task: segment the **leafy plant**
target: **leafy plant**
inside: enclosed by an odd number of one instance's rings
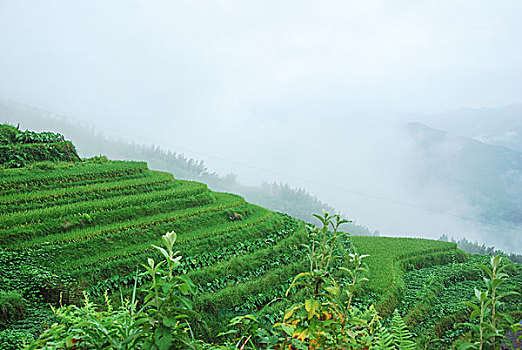
[[[146,294],[142,307],[138,310],[136,301],[137,283],[136,278],[131,301],[122,300],[120,308],[114,309],[106,293],[105,296],[106,305],[104,310],[99,308],[85,296],[85,301],[82,307],[71,305],[67,307],[62,306],[54,310],[60,321],[49,328],[35,341],[26,349],[46,349],[65,348],[86,349],[134,349],[138,348],[163,350],[168,349],[185,349],[193,347],[195,343],[194,338],[188,335],[187,328],[191,328],[187,320],[191,316],[197,315],[192,311],[192,302],[188,295],[196,293],[196,287],[185,274],[179,275],[177,271],[181,257],[178,252],[174,252],[173,247],[176,237],[173,231],[162,236],[164,247],[154,246],[163,254],[164,260],[158,263],[150,258],[145,266],[147,272],[151,277],[151,283],[145,287]]]
[[[470,317],[470,321],[479,320],[475,323],[469,322],[459,324],[456,326],[466,326],[470,328],[471,332],[471,341],[460,346],[458,350],[474,349],[496,349],[497,339],[504,337],[504,333],[514,322],[510,316],[504,313],[499,313],[498,310],[502,305],[502,299],[510,295],[519,294],[515,292],[499,293],[497,289],[509,276],[502,272],[507,265],[501,266],[502,257],[498,255],[491,257],[490,266],[482,265],[476,266],[485,272],[484,281],[488,290],[483,291],[475,288],[475,302],[464,302],[472,311]]]
[[[187,296],[193,294],[198,290],[186,274],[179,275],[175,274],[180,265],[181,257],[178,251],[174,252],[173,247],[176,240],[176,234],[172,231],[162,237],[165,248],[156,246],[166,260],[156,263],[152,258],[148,258],[148,265],[144,265],[152,280],[144,300],[144,305],[147,310],[149,324],[152,337],[145,342],[147,348],[154,349],[167,349],[178,348],[182,349],[191,348],[193,339],[189,339],[186,329],[190,329],[188,318],[196,315],[192,307],[192,300]],[[162,269],[165,264],[167,269]]]
[[[411,336],[399,313],[394,314],[394,324],[391,335],[382,325],[379,316],[373,305],[367,308],[355,307],[352,302],[358,286],[367,279],[364,275],[367,270],[362,260],[368,255],[361,255],[353,247],[353,252],[346,254],[348,261],[348,268],[334,263],[344,256],[337,242],[344,234],[339,232],[339,226],[348,221],[325,212],[323,216],[315,215],[323,224],[322,229],[312,228],[312,239],[308,249],[309,271],[297,274],[286,294],[298,289],[304,290],[305,299],[293,305],[284,312],[283,321],[274,325],[282,331],[284,337],[279,345],[294,347],[298,349],[354,349],[370,347],[392,349],[414,349],[414,343],[410,340]],[[346,283],[342,285],[334,278],[336,270],[347,275]],[[344,238],[349,240],[349,236]]]

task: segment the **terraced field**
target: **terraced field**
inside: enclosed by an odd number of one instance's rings
[[[366,291],[378,295],[377,309],[384,316],[389,316],[398,305],[406,288],[403,278],[404,272],[434,265],[443,265],[454,262],[463,262],[467,260],[467,254],[457,248],[455,243],[444,242],[424,239],[362,236],[355,236],[351,239],[359,249],[360,253],[369,255],[366,261],[371,272]]]
[[[144,162],[86,161],[75,165],[60,163],[50,169],[30,168],[0,170],[0,211],[0,248],[13,252],[38,251],[36,255],[46,257],[38,262],[54,273],[74,281],[76,297],[82,289],[96,298],[107,290],[113,291],[133,281],[136,269],[150,257],[158,256],[152,244],[161,245],[161,235],[171,230],[178,234],[177,247],[183,254],[183,267],[199,285],[201,298],[209,308],[233,308],[244,302],[246,298],[254,294],[253,289],[234,288],[236,298],[220,297],[219,291],[242,284],[255,283],[259,292],[266,288],[267,279],[274,274],[282,281],[291,278],[302,255],[291,253],[307,240],[307,231],[303,223],[286,215],[272,212],[260,207],[246,203],[243,198],[235,195],[210,191],[205,184],[174,179],[173,175],[149,170]],[[212,304],[206,298],[211,295],[213,299]],[[260,305],[264,299],[251,305]]]
[[[132,285],[136,277],[136,269],[150,257],[161,259],[153,245],[161,245],[161,235],[169,231],[177,232],[177,248],[183,255],[181,270],[189,275],[199,289],[194,305],[211,327],[210,336],[225,325],[233,314],[257,312],[273,322],[282,310],[294,301],[285,299],[285,292],[294,276],[308,269],[305,250],[301,245],[309,241],[309,230],[302,221],[248,203],[242,198],[232,194],[211,192],[205,184],[175,179],[173,175],[149,170],[144,162],[107,161],[102,158],[76,163],[59,163],[0,171],[0,251],[8,262],[16,255],[22,261],[30,256],[32,266],[40,266],[51,272],[38,275],[38,282],[44,290],[34,299],[37,303],[56,302],[64,291],[65,301],[76,302],[82,298],[81,291],[85,291],[93,298],[101,298],[105,291],[118,292]],[[358,294],[359,300],[376,302],[380,314],[386,317],[397,307],[413,308],[410,313],[403,312],[409,321],[418,318],[414,311],[423,300],[407,303],[416,287],[409,276],[415,271],[466,262],[467,256],[452,243],[418,239],[352,236],[340,243],[337,254],[347,257],[355,245],[360,253],[371,255],[365,260],[370,270],[369,281]],[[7,276],[1,289],[20,288],[12,285]],[[35,277],[29,268],[17,273]],[[144,275],[138,274],[138,284],[145,281]],[[345,264],[349,259],[340,259],[339,266]],[[35,293],[24,292],[29,300]],[[57,283],[56,278],[71,283]],[[338,275],[341,284],[344,278]]]

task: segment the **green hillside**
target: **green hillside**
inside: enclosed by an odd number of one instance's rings
[[[161,254],[152,245],[162,246],[161,236],[170,230],[177,233],[176,249],[182,253],[179,270],[189,276],[196,285],[198,292],[193,301],[205,323],[193,329],[198,335],[213,340],[233,316],[254,313],[273,321],[300,296],[286,299],[285,294],[294,276],[308,269],[307,251],[302,246],[309,243],[310,231],[305,222],[248,203],[240,196],[212,191],[203,183],[175,179],[172,174],[149,170],[145,162],[108,161],[104,156],[75,162],[48,154],[39,161],[33,160],[24,167],[12,169],[10,161],[4,162],[4,169],[0,171],[0,330],[0,349],[18,348],[24,338],[30,340],[54,320],[48,304],[81,303],[83,290],[94,300],[103,300],[104,292],[126,294],[135,282],[139,285],[148,283],[147,275],[135,271],[151,257],[161,261]],[[357,301],[360,305],[374,301],[382,317],[390,316],[408,294],[407,273],[420,269],[455,264],[466,264],[467,256],[452,243],[419,239],[353,236],[343,236],[334,251],[340,256],[333,268],[349,267],[349,256],[357,246],[361,254],[368,254],[369,281],[357,290]],[[349,281],[340,272],[335,275],[343,285]],[[474,274],[473,279],[480,281],[480,274]]]
[[[161,235],[168,231],[175,231],[178,235],[178,248],[184,255],[183,268],[193,274],[203,296],[239,282],[261,279],[268,273],[275,273],[284,282],[297,271],[301,255],[292,253],[308,237],[303,223],[284,214],[275,213],[245,202],[243,198],[232,194],[212,192],[202,183],[174,179],[171,174],[149,170],[144,162],[107,161],[95,159],[73,165],[69,163],[56,163],[41,170],[36,163],[34,167],[0,171],[0,206],[2,213],[0,220],[0,248],[13,252],[36,251],[43,259],[35,263],[47,268],[49,272],[73,282],[72,286],[57,288],[52,295],[46,295],[47,301],[57,300],[59,292],[66,292],[72,302],[84,288],[93,296],[101,295],[105,290],[114,291],[131,280],[137,266],[156,254],[151,244],[161,245]],[[243,258],[242,275],[232,282],[223,280],[233,270],[214,270],[238,259]],[[232,301],[216,300],[215,304],[224,308],[237,306]],[[259,268],[259,264],[265,264],[265,270]],[[8,280],[4,289],[10,289]],[[262,305],[260,300],[252,306]],[[294,270],[283,263],[290,263]]]

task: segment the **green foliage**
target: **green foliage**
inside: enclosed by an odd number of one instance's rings
[[[71,142],[66,141],[62,135],[49,132],[38,133],[30,131],[22,131],[9,125],[0,124],[0,165],[7,168],[19,168],[35,162],[50,161],[54,162],[59,161],[68,161],[73,162],[81,160],[78,156],[74,147]],[[40,166],[45,170],[50,170],[50,164]]]
[[[0,350],[17,350],[25,344],[30,343],[35,340],[34,336],[29,332],[22,330],[5,329],[0,331]]]
[[[40,143],[55,143],[64,142],[65,140],[64,136],[60,134],[56,133],[48,132],[44,132],[38,133],[30,131],[23,132],[18,132],[15,137],[13,143],[29,144]]]
[[[27,310],[27,301],[23,297],[18,291],[8,291],[0,290],[0,322],[7,322],[16,320],[24,318],[26,314]]]
[[[154,246],[162,253],[164,260],[156,264],[153,259],[148,258],[148,265],[144,265],[152,280],[151,284],[147,289],[147,294],[144,299],[144,304],[147,312],[150,329],[153,337],[145,342],[145,347],[152,349],[170,349],[175,348],[186,349],[191,347],[193,340],[188,335],[185,327],[190,327],[187,321],[188,317],[197,315],[193,312],[192,301],[189,296],[197,291],[196,287],[186,274],[179,275],[175,274],[180,266],[181,257],[178,251],[174,252],[173,248],[176,238],[175,232],[170,232],[162,237],[165,248]]]
[[[416,350],[416,344],[411,340],[412,336],[404,321],[397,310],[396,308],[393,314],[391,326],[391,330],[393,337],[393,343],[396,349],[405,350]]]
[[[7,168],[18,168],[23,167],[31,163],[45,161],[66,161],[75,162],[80,160],[72,143],[67,141],[63,142],[55,143],[41,143],[19,144],[4,146],[0,146],[0,164]]]
[[[16,142],[17,136],[22,133],[19,129],[18,127],[14,127],[10,125],[4,124],[0,124],[0,145],[7,145]]]
[[[487,290],[483,291],[475,288],[475,300],[472,302],[466,302],[465,305],[471,309],[470,322],[466,322],[458,325],[469,327],[471,331],[471,342],[462,344],[458,349],[497,349],[498,338],[503,338],[505,332],[514,322],[512,318],[507,314],[498,312],[498,308],[502,306],[502,298],[519,293],[512,291],[511,292],[499,293],[498,288],[509,277],[504,271],[507,265],[501,266],[502,257],[498,255],[490,258],[490,266],[482,265],[476,266],[485,272],[484,280]],[[477,323],[472,322],[477,321]]]
[[[403,295],[405,287],[402,275],[408,269],[417,268],[455,261],[463,261],[468,257],[459,251],[454,243],[443,242],[424,239],[380,237],[352,236],[352,242],[359,247],[361,253],[370,256],[366,261],[373,276],[367,286],[367,290],[382,296],[376,307],[380,314],[384,316],[389,316],[397,306]]]
[[[97,308],[86,296],[83,308],[72,305],[66,307],[62,306],[54,311],[60,322],[54,324],[39,336],[41,337],[25,348],[30,349],[49,349],[64,348],[87,349],[134,349],[138,348],[163,350],[168,349],[186,349],[194,347],[195,341],[189,334],[187,318],[196,315],[192,310],[192,302],[190,295],[196,293],[196,287],[186,275],[177,273],[181,257],[178,252],[174,252],[173,247],[176,237],[172,231],[162,237],[163,247],[154,246],[163,254],[163,261],[156,263],[150,257],[145,268],[152,281],[145,288],[146,294],[139,310],[136,298],[137,284],[135,283],[131,301],[122,301],[120,308],[114,309],[109,298],[105,295],[106,304],[105,309]]]
[[[114,309],[110,301],[106,296],[106,304],[104,309],[98,308],[86,298],[83,307],[72,305],[54,310],[59,322],[54,324],[40,335],[38,339],[25,348],[30,349],[63,349],[67,348],[82,349],[136,349],[143,341],[147,334],[144,325],[147,320],[142,311],[136,311],[132,302],[125,302],[119,308]]]

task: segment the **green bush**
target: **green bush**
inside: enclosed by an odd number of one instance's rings
[[[18,350],[22,347],[24,343],[29,343],[34,342],[35,338],[31,332],[24,330],[17,330],[8,329],[0,331],[0,350]]]
[[[27,309],[27,302],[19,292],[15,291],[6,291],[0,290],[0,322],[8,322],[17,320],[22,319],[25,317]]]
[[[13,143],[16,141],[16,137],[22,132],[20,130],[10,125],[0,124],[0,145],[5,145]]]
[[[43,161],[67,161],[74,162],[80,160],[77,155],[75,148],[71,142],[59,142],[57,143],[45,143],[23,144],[1,145],[0,148],[0,163],[9,168],[18,168],[23,167],[31,163]]]

